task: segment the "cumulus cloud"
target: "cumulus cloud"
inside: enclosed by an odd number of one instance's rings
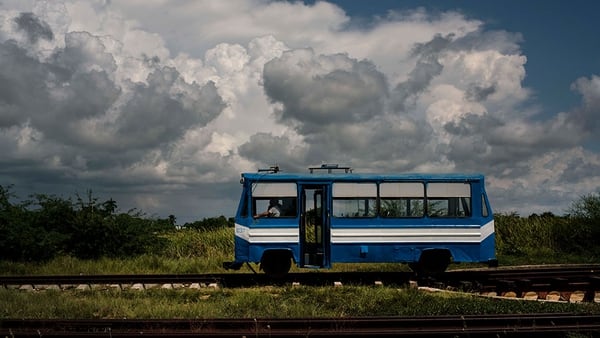
[[[520,47],[523,39],[518,33],[485,30],[484,23],[453,12],[431,14],[423,8],[398,12],[358,25],[337,6],[323,1],[308,6],[300,2],[245,1],[166,3],[162,1],[7,1],[0,5],[0,173],[0,184],[26,185],[35,193],[40,186],[57,193],[97,187],[132,206],[189,220],[221,214],[231,215],[237,203],[239,173],[278,163],[285,171],[305,171],[306,166],[327,162],[350,165],[360,172],[451,171],[477,171],[486,174],[493,204],[504,210],[522,207],[524,212],[561,211],[555,208],[598,186],[600,155],[589,143],[597,142],[600,81],[597,75],[575,79],[571,89],[582,96],[582,104],[567,112],[540,112],[530,89],[524,86],[527,59]]]
[[[103,31],[68,31],[59,36],[55,35],[50,24],[43,19],[50,17],[48,12],[38,14],[31,12],[17,13],[3,12],[3,17],[13,15],[11,29],[3,32],[10,37],[0,43],[0,133],[6,142],[2,161],[6,169],[6,178],[26,180],[33,176],[59,181],[67,177],[77,180],[101,179],[114,185],[134,178],[143,183],[149,180],[166,183],[170,181],[168,171],[162,169],[170,160],[173,149],[188,131],[203,127],[216,118],[226,106],[214,83],[206,78],[185,79],[176,68],[167,65],[156,55],[139,53],[124,46],[119,36],[105,36]],[[55,7],[68,13],[67,6],[72,5],[77,9],[77,4]],[[100,16],[110,17],[112,13],[100,11]],[[25,160],[29,169],[25,171],[20,170]],[[51,50],[40,42],[53,43]],[[128,76],[133,68],[138,68],[134,76]],[[57,31],[65,28],[57,24]]]
[[[41,20],[32,13],[21,13],[18,17],[14,19],[19,28],[26,32],[30,42],[35,43],[41,38],[47,40],[52,40],[54,37],[53,33],[49,25],[45,22]]]
[[[340,124],[351,124],[364,122],[382,113],[387,89],[385,78],[371,62],[352,59],[343,54],[333,55],[316,55],[311,49],[300,49],[286,52],[280,57],[266,63],[264,69],[264,86],[266,94],[274,101],[282,103],[284,107],[279,117],[282,122],[290,121],[298,123],[299,129],[303,132],[312,133],[317,132],[323,125]]]
[[[581,107],[576,108],[574,112],[569,117],[569,122],[578,126],[588,135],[597,141],[600,130],[600,124],[599,120],[600,114],[600,77],[596,75],[593,75],[589,78],[579,78],[572,84],[571,89],[580,93],[583,101]]]

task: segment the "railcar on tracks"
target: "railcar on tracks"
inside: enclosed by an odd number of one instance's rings
[[[225,268],[238,269],[245,263],[257,263],[265,273],[275,276],[287,274],[293,261],[298,267],[315,268],[330,268],[333,263],[365,263],[388,262],[408,263],[413,270],[424,272],[440,272],[445,270],[450,262],[478,262],[496,266],[494,218],[485,189],[484,176],[480,174],[354,174],[351,168],[332,165],[310,168],[310,173],[283,173],[276,167],[252,173],[241,173],[242,191],[235,219],[235,261],[223,263]]]

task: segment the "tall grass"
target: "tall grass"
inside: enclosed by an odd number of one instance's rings
[[[540,250],[555,250],[556,246],[554,232],[555,225],[549,223],[546,219],[540,218],[523,218],[513,215],[495,215],[496,233],[496,247],[498,253],[512,255],[526,255],[538,252]]]
[[[233,239],[233,228],[221,228],[216,230],[205,231],[190,229],[170,232],[161,236],[168,242],[161,251],[150,254],[145,254],[123,259],[109,258],[105,257],[92,260],[79,259],[69,256],[59,256],[47,262],[42,263],[36,262],[20,262],[0,261],[0,273],[18,275],[32,274],[43,275],[68,274],[139,274],[162,273],[194,273],[223,272],[221,265],[225,261],[232,261],[234,252]]]
[[[600,245],[596,240],[600,226],[593,223],[586,223],[574,218],[553,216],[531,216],[526,218],[513,214],[503,215],[495,215],[496,233],[496,251],[501,263],[541,264],[550,263],[588,263],[597,262],[600,255]]]

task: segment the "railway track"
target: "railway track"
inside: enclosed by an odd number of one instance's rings
[[[366,336],[389,337],[393,336],[444,337],[522,336],[533,337],[563,337],[569,334],[578,334],[586,336],[594,336],[600,334],[600,315],[583,315],[568,313],[556,314],[500,315],[447,316],[425,317],[372,317],[350,318],[247,319],[150,320],[0,320],[0,335],[8,337],[74,336],[97,337],[132,337],[136,336],[153,337],[158,336],[181,337],[187,336],[206,337],[322,337],[326,336],[349,337]]]
[[[456,290],[477,293],[484,295],[497,296],[512,298],[522,298],[530,300],[543,300],[581,302],[586,301],[600,303],[600,265],[541,265],[539,266],[528,266],[492,269],[457,270],[447,272],[438,276],[427,276],[421,281],[421,285],[433,286],[441,289]]]
[[[419,275],[409,272],[323,272],[291,273],[282,278],[274,279],[264,274],[227,273],[223,274],[198,274],[122,275],[102,275],[0,276],[0,286],[11,289],[32,290],[44,290],[53,289],[60,290],[77,289],[81,290],[117,288],[123,289],[225,287],[230,288],[269,285],[301,285],[316,286],[339,285],[390,285],[394,286],[411,285],[505,297],[577,302],[582,301],[600,302],[600,265],[557,265],[553,266],[527,266],[506,268],[457,270],[435,275]]]
[[[157,286],[168,284],[175,285],[191,285],[195,284],[206,285],[216,284],[220,287],[230,288],[269,285],[286,285],[293,284],[315,286],[335,285],[335,283],[368,285],[376,282],[401,285],[409,282],[416,275],[408,272],[385,272],[367,273],[363,272],[321,273],[307,272],[309,273],[291,273],[281,278],[273,278],[261,273],[254,274],[242,273],[207,274],[187,274],[179,275],[175,274],[139,275],[63,275],[28,276],[0,276],[0,285],[9,288],[19,288],[23,286],[41,287],[50,286],[58,286],[62,289],[80,285],[132,285],[139,284]]]

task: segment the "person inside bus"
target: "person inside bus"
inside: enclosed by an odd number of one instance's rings
[[[279,205],[279,200],[274,198],[269,200],[269,205],[266,211],[261,213],[254,216],[255,220],[256,218],[265,217],[280,217],[282,208],[280,204]]]

